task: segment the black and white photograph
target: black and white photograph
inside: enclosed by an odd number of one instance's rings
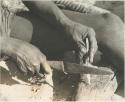
[[[63,102],[67,101],[82,102],[125,102],[124,85],[125,85],[124,64],[124,51],[125,47],[124,42],[125,36],[124,5],[125,0],[0,0],[0,102]]]

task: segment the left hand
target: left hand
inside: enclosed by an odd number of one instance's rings
[[[68,34],[70,35],[72,40],[74,41],[75,45],[76,52],[77,56],[77,62],[79,63],[83,63],[83,59],[84,55],[88,52],[86,50],[85,39],[88,38],[89,42],[89,50],[87,56],[85,60],[89,59],[89,63],[92,63],[93,61],[94,56],[98,48],[97,43],[95,31],[93,29],[83,25],[79,23],[73,22],[73,26],[70,26],[68,30]]]

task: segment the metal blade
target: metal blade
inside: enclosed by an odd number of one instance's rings
[[[108,68],[104,67],[98,67],[96,66],[83,64],[83,65],[78,64],[74,63],[64,62],[64,66],[65,72],[70,73],[78,74],[79,73],[90,74],[103,75],[109,75],[114,73]]]
[[[48,61],[48,62],[51,67],[51,68],[61,71],[68,73],[75,74],[82,74],[82,73],[86,74],[90,74],[103,75],[108,75],[113,74],[113,71],[110,69],[106,67],[99,67],[91,65],[84,64],[80,65],[80,64],[73,63],[62,61]]]

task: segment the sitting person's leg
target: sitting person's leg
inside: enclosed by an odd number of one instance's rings
[[[123,52],[124,47],[123,44],[124,46],[123,24],[121,20],[116,16],[112,14],[102,15],[88,15],[77,13],[76,13],[69,11],[64,11],[65,14],[69,17],[75,21],[91,27],[94,28],[94,29],[96,33],[99,46],[104,54],[106,54],[111,61],[115,60],[116,65],[121,65],[120,69],[121,67],[123,70],[124,50]],[[16,18],[15,23],[14,29],[12,32],[14,37],[21,39],[24,39],[29,36],[28,41],[31,39],[29,39],[32,35],[33,43],[36,42],[35,44],[39,47],[47,54],[47,53],[56,54],[61,52],[62,53],[69,49],[72,49],[72,43],[69,42],[64,33],[59,35],[58,33],[62,33],[49,25],[43,20],[40,18],[35,18],[35,16],[31,15],[25,15],[26,18],[30,20],[30,22],[27,20],[23,18]],[[20,26],[18,25],[17,27],[17,24],[20,24]],[[19,36],[20,35],[22,36]],[[54,46],[55,45],[57,46]]]
[[[15,17],[14,22],[12,28],[11,36],[15,38],[16,38],[27,41],[28,42],[30,42],[37,46],[48,58],[49,55],[49,57],[51,56],[53,57],[57,56],[61,56],[59,55],[64,53],[63,52],[67,51],[65,50],[70,50],[72,47],[70,43],[70,41],[68,41],[66,35],[62,33],[63,34],[58,34],[61,33],[61,32],[55,29],[55,27],[50,26],[45,20],[35,16],[36,15],[29,14],[25,13],[27,14],[22,14],[20,15],[24,17],[17,16]]]
[[[94,29],[96,33],[96,37],[99,45],[100,45],[99,47],[104,54],[108,56],[106,57],[111,60],[109,61],[113,61],[113,63],[117,65],[117,64],[120,65],[120,70],[122,67],[122,71],[124,67],[124,25],[121,19],[117,16],[113,14],[96,15],[87,15],[79,13],[75,13],[70,11],[64,11],[64,12],[68,17],[74,21],[78,22],[91,27],[94,28]]]

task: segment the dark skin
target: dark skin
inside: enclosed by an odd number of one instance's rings
[[[18,17],[15,19],[15,26],[13,26],[12,36],[16,38],[21,39],[27,41],[31,41],[31,36],[32,38],[32,43],[38,46],[41,50],[43,52],[47,55],[48,53],[52,56],[55,52],[55,55],[65,52],[65,51],[73,49],[74,42],[77,45],[76,41],[82,41],[81,38],[75,39],[73,39],[78,37],[72,37],[75,35],[84,35],[87,29],[89,28],[89,32],[86,37],[93,38],[90,40],[91,47],[89,48],[94,49],[89,51],[93,54],[91,54],[89,54],[89,58],[92,55],[92,57],[89,59],[93,59],[93,56],[95,53],[97,49],[96,39],[95,38],[95,34],[92,30],[93,27],[95,31],[96,33],[96,37],[99,45],[100,50],[107,56],[110,61],[114,64],[116,63],[119,67],[117,68],[124,69],[122,65],[124,64],[123,60],[124,60],[123,54],[124,56],[123,45],[124,39],[123,35],[124,33],[123,24],[121,20],[115,15],[111,14],[99,15],[86,15],[78,13],[75,16],[74,12],[66,11],[62,12],[53,2],[39,2],[34,1],[30,2],[24,2],[29,8],[32,13],[26,14],[21,15],[26,18],[26,19]],[[16,22],[17,22],[21,25],[16,26]],[[49,5],[50,8],[51,6],[51,9],[47,9]],[[75,30],[74,25],[74,24],[79,26],[75,26]],[[88,26],[90,26],[91,28],[87,27]],[[45,39],[49,39],[50,40],[45,40]],[[56,41],[54,40],[52,39],[56,39]],[[73,28],[74,30],[74,32],[73,33]],[[43,5],[43,6],[40,5],[44,4]],[[85,26],[83,25],[87,25],[87,26]],[[93,60],[89,61],[92,62],[92,61]],[[26,20],[28,19],[29,21]],[[49,25],[51,24],[52,26]],[[65,29],[68,28],[70,29]],[[56,43],[59,42],[58,44]]]
[[[74,22],[64,15],[63,13],[53,2],[49,1],[46,2],[42,1],[32,1],[26,2],[24,1],[31,12],[42,19],[42,18],[45,19],[53,26],[58,30],[59,30],[65,33],[66,38],[72,43],[72,48],[68,48],[71,50],[75,50],[77,55],[77,61],[78,63],[82,63],[83,61],[83,57],[86,52],[84,40],[87,38],[89,39],[90,47],[88,55],[87,54],[86,59],[89,59],[89,62],[92,63],[93,61],[94,55],[97,49],[97,44],[94,30],[93,29],[86,26],[82,25],[79,23]],[[13,39],[9,40],[10,38],[8,37],[8,41],[10,41],[8,45],[10,46],[6,47],[3,47],[8,43],[4,40],[5,39],[1,40],[2,45],[4,45],[1,48],[2,54],[8,55],[12,57],[21,55],[21,58],[18,59],[22,66],[28,68],[29,65],[31,69],[34,69],[34,66],[37,70],[38,69],[37,73],[38,71],[39,73],[40,65],[37,64],[37,69],[34,65],[35,61],[31,61],[33,60],[32,57],[33,56],[35,57],[40,56],[40,57],[40,59],[36,59],[36,63],[37,62],[41,62],[42,64],[42,65],[48,75],[49,73],[50,75],[51,71],[48,64],[44,64],[48,62],[45,60],[46,58],[42,56],[39,55],[42,55],[39,53],[34,53],[35,50],[39,50],[27,43],[27,46],[25,41],[26,48],[23,43],[23,42],[20,41],[15,39],[15,40]],[[17,0],[14,1],[14,2],[6,5],[6,2],[3,2],[3,4],[13,15],[19,10],[19,12],[22,7],[23,8],[22,4],[20,4],[22,2]],[[24,54],[29,49],[33,49],[30,51],[28,56]],[[26,60],[30,60],[28,62],[32,64],[28,64]],[[20,45],[17,50],[17,45]],[[40,61],[43,59],[45,61],[43,62]],[[23,69],[24,72],[27,72],[25,68],[25,70]],[[16,54],[14,50],[16,50],[16,52],[19,54]],[[27,35],[27,34],[23,36],[26,37]],[[39,13],[34,13],[37,11]],[[31,53],[33,50],[33,55]],[[20,5],[20,8],[17,7]],[[49,18],[52,18],[50,21]],[[22,35],[21,33],[21,37],[23,37]],[[21,47],[22,49],[22,50],[20,49]],[[4,35],[3,33],[3,35],[2,38]],[[12,36],[14,35],[9,35]],[[14,49],[9,49],[12,48]],[[15,2],[17,1],[17,3]],[[14,38],[16,38],[15,36]],[[46,50],[46,47],[45,48]],[[26,50],[23,50],[24,49]]]
[[[14,23],[12,27],[13,27],[11,36],[15,38],[16,38],[27,41],[31,41],[34,44],[39,46],[36,46],[42,49],[40,50],[46,54],[49,52],[53,54],[55,51],[56,56],[59,52],[63,53],[69,50],[76,50],[79,59],[78,61],[80,62],[83,56],[79,56],[79,55],[85,51],[82,50],[85,38],[87,37],[89,40],[90,45],[89,54],[88,56],[90,60],[88,61],[91,63],[93,62],[93,58],[95,53],[97,49],[97,43],[98,40],[102,52],[105,54],[110,61],[114,60],[112,64],[120,65],[120,66],[116,68],[120,68],[123,69],[123,61],[124,59],[123,54],[124,56],[123,48],[124,48],[123,44],[124,40],[123,34],[123,24],[120,19],[116,16],[112,14],[100,15],[87,15],[81,14],[79,13],[75,15],[74,12],[66,11],[61,11],[54,3],[50,2],[45,2],[31,1],[33,2],[29,2],[25,3],[29,8],[32,13],[25,14],[21,15],[24,17],[15,17]],[[95,38],[95,33],[96,31],[96,36]],[[95,40],[97,36],[97,41]],[[83,25],[88,25],[86,26]],[[35,56],[38,54],[34,55]]]
[[[79,23],[73,21],[66,16],[65,15],[53,2],[49,1],[29,1],[31,2],[24,1],[24,5],[25,3],[26,5],[30,10],[32,12],[39,16],[39,17],[44,19],[50,24],[56,28],[57,30],[61,30],[61,31],[65,32],[66,36],[70,38],[74,43],[74,49],[76,50],[78,57],[78,62],[79,64],[81,60],[82,62],[83,54],[85,53],[85,49],[84,46],[85,42],[84,41],[86,37],[89,39],[90,47],[88,57],[87,59],[91,59],[89,61],[91,64],[93,61],[94,56],[97,50],[97,43],[94,30],[91,28],[83,25]]]

